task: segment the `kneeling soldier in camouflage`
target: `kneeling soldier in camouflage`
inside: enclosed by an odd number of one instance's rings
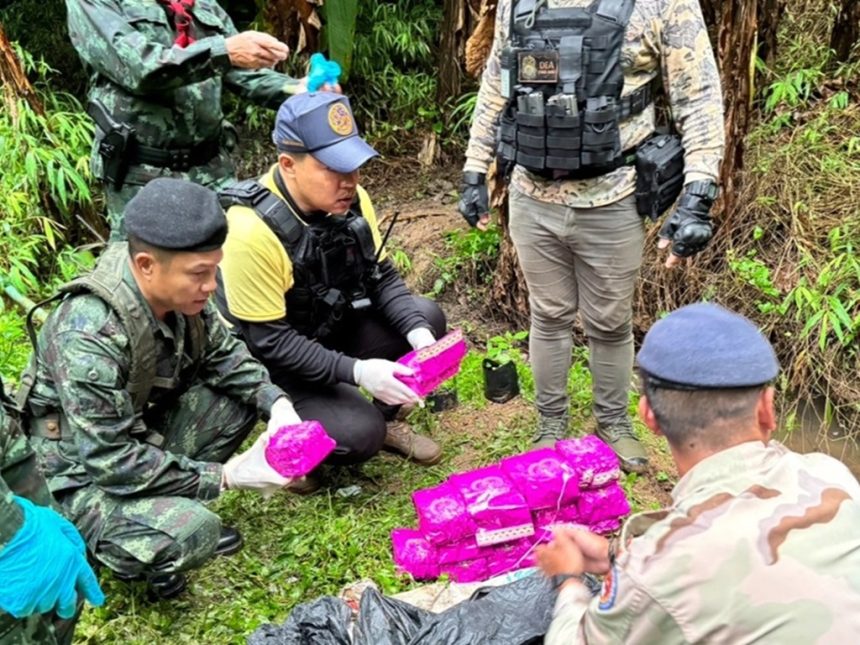
[[[170,598],[186,587],[182,571],[197,567],[215,554],[230,554],[241,548],[242,538],[203,505],[227,487],[273,491],[290,483],[268,467],[262,454],[271,431],[299,420],[283,391],[272,384],[264,367],[250,355],[244,345],[228,333],[209,300],[228,225],[214,191],[185,181],[163,178],[152,181],[130,201],[124,215],[128,242],[109,245],[92,273],[61,288],[61,302],[43,325],[18,401],[28,416],[33,443],[53,494],[81,532],[95,558],[125,579],[147,578],[154,595]],[[270,418],[269,427],[249,451],[226,462],[254,427],[259,414]]]

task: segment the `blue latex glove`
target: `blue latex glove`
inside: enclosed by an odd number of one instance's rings
[[[314,92],[326,85],[336,85],[341,71],[340,65],[334,61],[328,61],[322,53],[315,53],[310,58],[310,66],[307,81],[307,87],[309,92]]]
[[[105,599],[94,572],[87,562],[85,545],[75,526],[50,508],[35,505],[27,499],[15,495],[14,500],[24,511],[24,523],[15,535],[0,551],[0,609],[19,619],[37,613],[42,614],[55,610],[60,618],[69,619],[75,616],[78,592],[94,606],[101,606]]]

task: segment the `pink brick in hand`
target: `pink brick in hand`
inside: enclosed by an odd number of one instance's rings
[[[420,397],[425,397],[437,388],[446,380],[454,376],[459,370],[461,362],[467,351],[466,344],[461,330],[454,330],[430,346],[408,353],[396,361],[414,370],[412,376],[398,374],[394,375],[408,386]]]
[[[294,478],[305,476],[320,464],[336,448],[336,443],[325,431],[320,422],[311,420],[288,426],[281,427],[269,440],[265,453],[266,459],[270,466],[283,477]]]

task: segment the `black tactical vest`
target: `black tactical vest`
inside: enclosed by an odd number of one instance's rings
[[[620,59],[626,31],[636,0],[595,0],[590,6],[581,8],[548,8],[546,0],[513,0],[509,43],[501,53],[501,93],[508,101],[500,122],[498,153],[503,164],[519,165],[534,173],[547,177],[586,178],[600,175],[632,162],[632,151],[621,151],[619,123],[642,111],[653,102],[654,83],[649,83],[621,99],[625,79]]]
[[[371,305],[367,290],[368,285],[378,277],[379,271],[375,244],[369,224],[362,214],[359,201],[355,201],[346,216],[330,217],[318,224],[302,222],[292,206],[255,180],[246,180],[219,193],[224,210],[235,204],[251,208],[276,235],[283,245],[292,264],[294,285],[285,295],[287,319],[291,326],[309,338],[324,338],[349,310],[359,310]],[[235,324],[228,311],[222,280],[219,274],[219,304],[225,317]]]

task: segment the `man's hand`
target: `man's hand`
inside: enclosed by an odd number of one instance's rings
[[[372,396],[389,405],[420,404],[420,399],[416,393],[404,383],[395,377],[395,374],[412,375],[413,371],[409,368],[398,363],[382,359],[369,359],[356,361],[353,376],[357,384],[370,392]]]
[[[270,414],[270,418],[267,425],[266,434],[270,437],[274,435],[281,427],[299,424],[302,420],[296,412],[290,400],[285,397],[281,397],[276,400],[271,409]]]
[[[691,257],[705,248],[714,233],[709,212],[717,194],[717,188],[713,181],[696,181],[687,184],[675,210],[666,220],[659,233],[660,239],[658,249],[665,249],[671,244],[671,252],[665,263],[665,268],[671,268],[680,263],[681,258]]]
[[[0,551],[0,609],[19,619],[38,613],[42,614],[55,611],[61,619],[70,619],[76,614],[78,597],[81,596],[94,606],[101,606],[105,599],[94,572],[87,561],[85,544],[77,530],[71,523],[50,508],[35,505],[27,499],[15,496],[14,500],[23,512],[23,525]]]
[[[471,227],[475,227],[486,231],[489,220],[489,201],[485,175],[477,172],[465,172],[463,176],[463,183],[461,189],[461,197],[457,208]]]
[[[227,51],[232,65],[239,68],[250,69],[270,68],[279,62],[286,60],[289,54],[289,48],[283,43],[270,35],[255,31],[245,31],[226,39]]]
[[[537,560],[541,569],[547,577],[551,577],[566,574],[581,575],[585,570],[585,556],[577,543],[565,529],[555,529],[554,538],[548,545],[537,547],[536,552]]]
[[[265,457],[265,450],[270,437],[268,432],[263,432],[246,452],[233,456],[223,467],[223,482],[227,489],[254,490],[259,491],[264,497],[268,497],[289,484],[293,480],[281,476],[268,463]]]

